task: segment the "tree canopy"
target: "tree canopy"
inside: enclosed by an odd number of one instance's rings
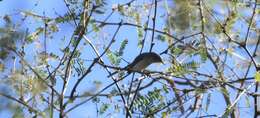
[[[0,6],[3,10],[0,14],[1,18],[0,31],[0,101],[0,116],[5,116],[18,118],[23,117],[146,117],[161,117],[165,118],[176,117],[229,117],[233,118],[242,117],[260,117],[260,111],[259,87],[260,75],[260,0],[117,0],[56,0],[32,1],[28,2],[2,0]],[[135,57],[144,52],[154,52],[162,57],[164,64],[153,64],[143,71],[131,73],[129,77],[124,67],[133,61]],[[116,71],[120,73],[112,75]]]

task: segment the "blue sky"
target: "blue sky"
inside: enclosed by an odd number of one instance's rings
[[[63,1],[64,0],[55,0],[55,2],[52,0],[29,0],[25,1],[9,0],[2,0],[0,6],[0,16],[2,19],[5,14],[11,15],[11,17],[15,23],[21,23],[21,29],[30,28],[29,32],[33,32],[35,28],[39,26],[43,26],[42,21],[38,21],[30,17],[26,18],[28,20],[21,21],[22,16],[23,17],[19,11],[23,11],[23,10],[32,12],[36,14],[53,18],[57,17],[57,15],[64,15],[67,11],[67,9]],[[137,48],[137,42],[138,36],[137,31],[135,27],[127,26],[123,26],[119,31],[116,37],[116,42],[112,45],[111,50],[117,50],[120,44],[123,40],[128,39],[128,44],[123,55],[124,59],[130,62],[134,59],[135,56],[139,54],[141,48]],[[48,44],[47,49],[48,52],[53,52],[57,54],[61,54],[60,48],[66,46],[67,42],[59,41],[62,39],[69,40],[75,27],[72,22],[71,24],[60,24],[59,29],[60,31],[52,35],[53,39],[48,40]],[[100,66],[95,66],[92,73],[86,77],[88,79],[84,79],[77,90],[79,94],[84,92],[93,90],[94,85],[89,85],[89,83],[92,83],[97,80],[103,82],[102,87],[112,82],[112,80],[105,77],[108,75],[104,69]],[[115,26],[108,26],[103,28],[100,35],[96,36],[96,34],[92,33],[87,36],[98,48],[99,52],[103,52],[103,48],[101,44],[106,44],[110,41],[113,34],[115,30]],[[70,112],[69,117],[74,117],[81,118],[90,117],[88,118],[96,117],[96,105],[90,102],[89,102]],[[211,97],[217,98],[212,101],[212,107],[209,108],[209,112],[216,113],[222,113],[225,106],[221,92],[215,89],[208,93],[214,93]],[[82,45],[78,48],[83,48],[81,57],[86,59],[85,66],[87,66],[91,63],[91,59],[95,58],[94,52],[92,50],[89,45],[84,47],[84,49]],[[35,52],[42,51],[43,49],[42,47],[38,47],[37,40],[36,43],[30,44],[26,49],[27,55],[26,59],[33,61],[35,59],[31,56],[34,55],[35,57]],[[156,41],[153,51],[158,52],[162,52],[167,46],[167,44],[159,41]],[[122,19],[126,20],[117,13],[115,13],[107,22],[118,22]],[[208,73],[213,72],[215,71],[207,69],[211,68],[208,63],[201,65],[207,68],[202,68],[199,71]],[[123,3],[126,1],[120,0],[108,0],[108,8],[110,8],[115,3]],[[161,18],[156,22],[156,26],[159,30],[164,26],[165,21]],[[152,65],[149,69],[163,70],[168,65]],[[68,87],[68,91],[66,95],[69,95],[72,85],[74,85],[76,78],[70,80],[70,86]],[[144,50],[146,53],[149,49],[150,44],[150,40],[146,40]],[[0,117],[9,117],[11,113],[7,112],[0,112]],[[94,16],[96,19],[103,20],[107,14],[102,15]],[[160,17],[162,12],[162,9],[158,9],[158,13],[157,17]],[[61,81],[57,80],[57,88],[60,89]],[[163,59],[167,62],[169,58],[165,55],[162,55]],[[147,39],[151,39],[151,32],[149,32]],[[120,114],[113,114],[112,116],[116,117],[120,117]],[[105,63],[109,63],[108,59],[104,57]],[[123,67],[128,63],[121,63],[120,66]],[[38,43],[42,42],[43,37],[40,37]],[[107,99],[101,98],[105,102],[109,102]],[[112,12],[107,8],[106,13]],[[58,64],[55,61],[51,64]],[[3,25],[3,22],[0,22],[0,25]],[[237,27],[243,27],[238,25],[237,23]],[[54,115],[58,117],[58,113]],[[85,43],[82,40],[81,44]],[[150,27],[151,25],[152,21],[150,21]],[[79,102],[77,99],[75,103]],[[206,102],[205,98],[203,102]],[[179,35],[182,36],[181,32]],[[254,73],[253,69],[251,72]],[[245,113],[245,117],[247,116]]]

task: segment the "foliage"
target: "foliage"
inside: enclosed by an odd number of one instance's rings
[[[1,113],[8,112],[13,117],[81,117],[126,117],[229,117],[233,118],[240,117],[259,117],[259,103],[257,99],[259,91],[260,71],[260,46],[259,1],[255,0],[168,0],[149,0],[145,1],[133,0],[122,1],[96,0],[75,0],[57,1],[58,7],[51,8],[53,4],[47,0],[48,5],[41,3],[44,1],[34,1],[28,2],[34,9],[20,8],[15,8],[14,13],[1,14],[0,39],[0,100],[4,102],[0,104]],[[122,73],[126,72],[127,62],[131,62],[138,54],[150,51],[155,52],[163,58],[164,64],[160,65],[153,64],[143,71],[127,74],[123,77]],[[10,1],[0,1],[4,7]],[[77,108],[85,114],[75,114]],[[12,5],[4,8],[13,10]]]

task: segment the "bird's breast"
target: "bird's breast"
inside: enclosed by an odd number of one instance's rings
[[[151,64],[150,63],[150,62],[146,60],[143,60],[139,62],[132,67],[131,70],[138,71],[140,71],[144,69]]]

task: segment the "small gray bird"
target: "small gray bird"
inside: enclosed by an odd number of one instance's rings
[[[160,56],[157,54],[153,52],[145,52],[147,53],[143,53],[137,56],[132,63],[131,63],[125,67],[124,66],[123,70],[127,70],[128,74],[129,74],[133,71],[141,71],[143,70],[151,64],[154,63],[163,63],[163,62]],[[112,73],[107,77],[110,77],[115,74],[119,72],[117,71],[116,71]]]

